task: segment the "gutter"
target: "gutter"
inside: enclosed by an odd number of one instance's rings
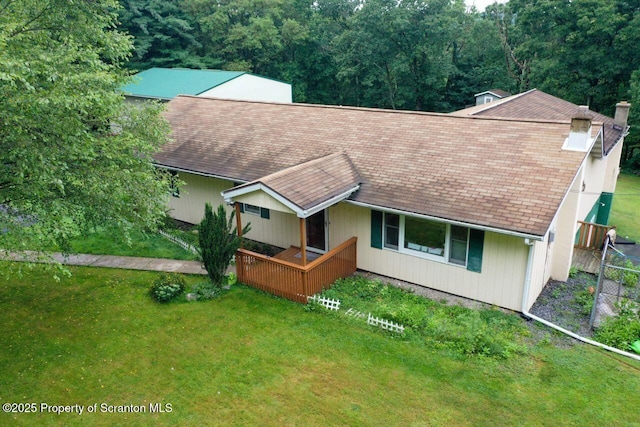
[[[344,202],[353,205],[394,214],[406,215],[419,218],[441,222],[453,225],[457,225],[495,233],[524,238],[527,240],[543,241],[545,235],[541,236],[511,230],[501,229],[494,227],[447,219],[439,217],[415,213],[392,208],[384,207],[358,201],[345,199]]]
[[[531,283],[531,277],[534,251],[533,248],[535,243],[528,239],[525,239],[525,244],[529,246],[528,260],[527,264],[522,302],[522,315],[525,319],[530,320],[532,319],[561,332],[577,340],[609,351],[627,357],[640,361],[640,355],[630,353],[592,340],[581,336],[565,329],[555,324],[534,315],[527,311],[528,295]],[[605,244],[608,244],[608,235]]]

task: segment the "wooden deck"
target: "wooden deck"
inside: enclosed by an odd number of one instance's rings
[[[576,247],[574,251],[571,265],[579,270],[594,274],[598,274],[600,267],[602,251],[598,250],[581,249]]]
[[[271,257],[282,260],[298,265],[302,265],[302,256],[300,247],[291,246],[291,247]],[[315,253],[307,251],[306,255],[308,263],[320,257],[320,254]]]
[[[332,250],[321,256],[315,253],[316,259],[309,261],[306,266],[301,265],[300,249],[292,247],[272,257],[241,249],[236,254],[236,269],[239,281],[248,285],[284,298],[303,303],[307,303],[307,297],[315,294],[328,287],[336,280],[341,277],[347,277],[355,272],[357,263],[356,250],[357,238],[353,237]]]

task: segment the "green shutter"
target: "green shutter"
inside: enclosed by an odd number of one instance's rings
[[[383,217],[383,213],[379,211],[371,210],[371,247],[382,249],[382,237]]]
[[[270,219],[270,213],[269,209],[265,208],[260,208],[260,214],[261,218],[266,219]]]
[[[485,232],[482,230],[470,229],[469,242],[469,250],[467,266],[467,270],[477,272],[481,272],[482,266],[482,261],[484,238]]]

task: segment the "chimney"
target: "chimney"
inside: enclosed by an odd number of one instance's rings
[[[631,104],[625,101],[621,101],[620,103],[616,104],[616,107],[614,119],[614,127],[618,128],[623,131],[627,126],[629,111]]]
[[[587,151],[591,137],[591,118],[589,114],[588,106],[579,106],[577,114],[572,118],[569,135],[562,149],[574,151]]]

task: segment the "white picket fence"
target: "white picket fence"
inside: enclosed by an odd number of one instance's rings
[[[405,328],[404,326],[394,322],[379,318],[373,316],[369,313],[367,324],[380,327],[383,329],[388,330],[392,332],[403,333]]]
[[[319,304],[323,305],[326,309],[338,311],[341,303],[339,300],[329,299],[321,297],[314,295],[315,296],[308,297],[308,301],[312,301]]]
[[[402,325],[385,319],[374,317],[370,312],[368,316],[361,312],[350,307],[345,313],[345,315],[364,319],[366,316],[368,325],[376,326],[389,331],[399,333],[404,333],[405,327]],[[308,298],[308,301],[312,301],[322,305],[328,309],[338,311],[341,303],[339,300],[329,299],[315,295]]]
[[[158,232],[161,236],[174,243],[180,246],[184,249],[193,253],[197,254],[198,252],[196,248],[192,245],[175,236],[172,235],[162,230],[158,230]]]

